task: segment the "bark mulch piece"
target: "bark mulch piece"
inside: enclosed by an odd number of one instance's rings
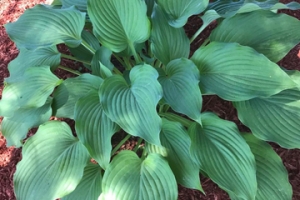
[[[8,63],[17,56],[18,51],[13,43],[8,37],[3,26],[2,25],[16,20],[25,10],[39,3],[48,3],[52,0],[1,0],[0,9],[0,93],[0,99],[2,93],[4,77],[5,78],[9,76],[7,68]],[[12,179],[16,168],[16,164],[21,160],[21,149],[16,149],[12,147],[7,148],[5,138],[0,134],[0,200],[15,200],[13,189],[13,184]],[[294,191],[293,200],[300,200],[300,150],[288,150],[281,148],[276,144],[272,144],[273,147],[282,159],[284,164],[288,171],[289,175],[289,179]],[[206,196],[198,191],[189,189],[179,186],[179,200],[225,200],[229,199],[228,195],[209,179],[201,177],[201,182],[206,195]],[[212,111],[219,115],[221,118],[233,121],[238,125],[240,131],[249,131],[249,129],[241,124],[237,117],[236,112],[231,103],[223,100],[215,96],[205,96],[203,104],[203,111]],[[298,45],[278,64],[281,66],[288,69],[296,69],[300,70],[300,45]],[[198,17],[193,17],[185,27],[186,32],[190,36],[199,28],[202,22]],[[196,38],[191,47],[193,53],[203,42],[205,38],[216,25],[212,24],[204,31],[202,35]],[[81,65],[65,60],[61,62],[66,66],[69,66],[75,69],[79,69]],[[284,11],[284,12],[300,19],[300,11]],[[58,71],[59,77],[63,78],[70,77],[70,74],[62,71]],[[135,145],[130,141],[124,145],[124,148],[130,148]],[[66,51],[63,46],[59,46],[60,50]],[[291,1],[281,1],[286,3]],[[29,133],[34,134],[34,131]]]

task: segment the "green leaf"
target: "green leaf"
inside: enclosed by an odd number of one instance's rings
[[[250,13],[240,14],[233,17],[223,20],[221,24],[215,29],[210,36],[210,41],[229,42],[236,42],[240,44],[245,46],[249,46],[253,48],[258,52],[263,54],[271,60],[271,61],[276,62],[280,61],[292,48],[300,42],[300,24],[299,20],[293,17],[289,16],[285,14],[277,14],[270,11],[259,10]]]
[[[88,154],[85,148],[72,134],[70,127],[65,122],[51,121],[40,126],[36,134],[27,140],[22,151],[22,160],[18,163],[16,172],[14,176],[14,181],[15,193],[18,200],[41,200],[51,200],[65,196],[75,189],[83,175],[84,168],[87,162]]]
[[[69,49],[73,56],[75,56],[77,59],[89,62],[91,62],[91,61],[93,57],[95,55],[82,44],[81,44],[77,47],[73,48],[69,47]],[[100,47],[99,41],[97,40],[93,34],[88,31],[84,30],[83,30],[81,34],[82,40],[92,47],[95,51],[99,49]]]
[[[100,195],[102,191],[101,185],[102,183],[102,174],[101,172],[102,170],[99,165],[91,163],[88,163],[84,170],[84,173],[82,178],[80,182],[72,193],[61,199],[64,200],[97,200]]]
[[[207,94],[216,94],[225,100],[234,101],[242,101],[257,97],[266,97],[278,93],[283,90],[294,87],[295,84],[284,71],[280,69],[278,65],[277,65],[261,54],[258,53],[251,48],[234,43],[229,43],[211,42],[210,44],[197,50],[191,58],[198,67],[201,76],[200,85],[202,93]]]
[[[265,0],[261,1],[253,0],[238,0],[240,1],[232,0],[221,0],[223,1],[218,0],[220,1],[215,1],[209,4],[208,9],[217,11],[222,17],[228,18],[233,16],[238,13],[243,13],[250,12],[263,9],[268,10],[287,9],[296,10],[300,8],[300,4],[296,2],[291,2],[287,4],[280,3],[278,0]]]
[[[106,47],[102,46],[96,52],[92,60],[91,64],[92,70],[92,74],[99,76],[103,78],[104,78],[108,77],[112,75],[112,71],[114,67],[110,60],[111,58],[112,52],[108,49]]]
[[[284,166],[281,159],[267,142],[262,141],[256,138],[251,134],[244,134],[243,136],[250,147],[253,154],[254,154],[256,162],[256,168],[257,180],[258,188],[255,200],[264,200],[268,199],[277,200],[283,200],[292,199],[292,195],[293,193],[292,188],[289,182],[288,175],[287,171]]]
[[[198,163],[201,169],[216,183],[229,194],[232,199],[241,199],[254,200],[257,188],[255,163],[255,159],[249,147],[239,132],[235,124],[231,122],[218,118],[214,113],[202,113],[202,128],[198,123],[194,123],[190,126],[189,131],[192,143],[191,146],[191,153]]]
[[[63,8],[66,8],[74,6],[79,10],[83,12],[87,12],[87,0],[61,0]]]
[[[77,47],[81,42],[81,32],[83,28],[85,21],[85,13],[78,12],[74,7],[63,9],[55,9],[50,6],[44,5],[36,5],[34,8],[26,10],[25,12],[16,22],[7,24],[5,26],[7,32],[10,38],[16,43],[19,48],[35,49],[41,47],[49,47],[57,44],[64,43],[71,47]]]
[[[141,160],[133,151],[121,151],[113,160],[104,174],[102,184],[102,193],[99,200],[109,199],[120,200],[131,200],[135,199],[152,200],[160,199],[161,200],[174,200],[178,197],[176,180],[166,160],[158,154],[149,154],[145,160]]]
[[[158,147],[154,145],[148,144],[146,146],[148,152],[162,154],[160,155],[165,156],[176,178],[177,182],[185,187],[199,190],[203,192],[203,190],[200,184],[199,173],[200,169],[194,162],[191,157],[190,152],[191,141],[187,132],[183,126],[179,123],[170,121],[163,119],[162,130],[160,136],[161,142],[163,147]]]
[[[172,60],[179,58],[188,58],[190,51],[190,45],[189,40],[185,33],[183,28],[177,28],[171,27],[168,23],[166,18],[161,8],[155,5],[151,20],[152,20],[151,42],[151,50],[156,57],[165,65],[166,65]]]
[[[112,151],[111,139],[112,135],[119,130],[119,127],[113,122],[109,119],[103,111],[102,106],[99,99],[98,91],[93,90],[86,96],[78,100],[75,107],[75,113],[74,115],[76,132],[79,139],[85,146],[88,150],[92,158],[94,158],[103,169],[106,169],[110,161],[111,149]]]
[[[41,48],[33,50],[28,50],[24,48],[20,49],[19,50],[19,55],[14,60],[9,63],[8,67],[10,75],[11,76],[15,76],[15,77],[23,75],[26,70],[30,67],[33,67],[47,65],[51,67],[51,70],[53,70],[59,65],[61,60],[60,58],[60,54],[57,49],[56,46],[51,46],[49,47]]]
[[[47,99],[57,85],[59,85],[61,81],[51,72],[49,66],[40,66],[26,69],[23,75],[15,77],[10,77],[5,80],[5,87],[2,94],[2,98],[0,102],[0,116],[12,117],[15,111],[21,108],[37,108],[41,107],[45,104]]]
[[[138,0],[100,0],[102,1],[94,0],[88,0],[88,12],[93,25],[93,30],[95,35],[99,40],[101,44],[109,49],[114,52],[120,52],[125,49],[129,46],[132,46],[137,43],[142,43],[148,39],[150,34],[150,23],[147,17],[147,7],[144,1]]]
[[[205,10],[208,5],[209,1],[210,0],[188,0],[184,1],[180,0],[156,0],[157,3],[164,11],[167,14],[169,23],[172,26],[176,28],[183,27],[186,23],[189,17],[193,15],[199,14]]]
[[[91,90],[98,90],[103,81],[101,78],[90,74],[85,73],[75,78],[69,78],[64,81],[61,85],[57,87],[53,95],[54,101],[53,108],[55,111],[55,116],[67,118],[74,119],[74,113],[75,105],[79,98],[86,96],[89,92]]]
[[[4,117],[4,118],[1,124],[1,131],[7,142],[7,146],[13,146],[18,147],[22,146],[21,140],[25,139],[25,138],[27,134],[30,129],[39,125],[47,121],[48,121],[52,114],[51,104],[52,100],[51,98],[48,98],[46,104],[41,107],[37,108],[21,108],[15,111],[13,116],[11,117]]]
[[[262,140],[275,142],[285,148],[291,149],[292,148],[300,148],[300,130],[299,126],[300,114],[300,90],[296,88],[294,89],[285,90],[277,94],[267,98],[255,98],[247,101],[235,102],[234,105],[238,112],[238,116],[242,123],[249,127],[254,135],[258,138]]]
[[[165,75],[159,77],[159,81],[163,88],[164,98],[174,111],[184,114],[201,124],[201,118],[202,98],[200,90],[198,84],[200,79],[199,72],[197,68],[193,62],[187,59],[183,58],[171,61],[166,67]]]
[[[145,64],[136,66],[130,71],[128,83],[121,75],[114,75],[105,79],[100,88],[100,101],[105,112],[110,119],[118,124],[123,129],[127,132],[132,135],[141,137],[150,143],[160,145],[159,135],[161,128],[161,118],[157,115],[156,107],[163,94],[161,86],[157,80],[158,74],[156,70],[150,65]]]

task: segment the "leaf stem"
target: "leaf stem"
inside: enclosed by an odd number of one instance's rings
[[[63,70],[67,71],[76,75],[81,75],[81,73],[75,70],[73,70],[69,68],[59,65],[58,68],[62,69]]]
[[[203,43],[201,46],[202,47],[208,45],[206,44],[210,42],[210,39],[208,37]]]
[[[122,73],[123,72],[119,71],[115,66],[113,70],[116,74],[122,75]]]
[[[190,39],[190,43],[192,43],[201,33],[204,29],[203,30],[202,25],[197,31]]]
[[[132,136],[129,134],[124,138],[122,138],[124,139],[120,141],[120,143],[116,146],[114,148],[111,153],[111,156],[115,154],[118,149]]]
[[[138,55],[132,42],[129,42],[129,46],[133,54],[135,60],[137,64],[141,63],[142,61],[140,57]]]
[[[142,143],[143,139],[141,138],[139,138],[137,143],[134,149],[132,150],[135,152],[137,152],[141,143]]]
[[[132,68],[131,65],[131,64],[128,57],[124,57],[124,59],[125,65],[127,70],[130,70]]]
[[[167,112],[169,113],[160,113],[158,114],[162,117],[164,117],[169,120],[174,121],[180,122],[183,126],[188,127],[193,123],[192,121],[178,115],[173,113]]]
[[[81,44],[89,51],[94,55],[96,51],[93,47],[88,44],[85,40],[82,40]]]
[[[61,53],[61,58],[65,58],[71,60],[77,61],[88,65],[91,65],[91,63],[86,61],[80,60],[72,56]]]
[[[112,55],[118,60],[118,62],[123,66],[125,66],[125,64],[123,60],[118,56],[115,54]]]

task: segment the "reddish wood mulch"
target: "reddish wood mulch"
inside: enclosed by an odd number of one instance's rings
[[[38,3],[42,3],[48,0],[16,0],[12,1],[8,0],[0,0],[0,53],[0,98],[2,93],[4,78],[9,76],[7,68],[8,63],[17,56],[18,52],[14,44],[10,40],[6,34],[3,26],[2,25],[16,20],[24,11],[26,9],[33,6]],[[13,148],[14,147],[7,148],[5,138],[0,134],[0,200],[15,200],[12,180],[16,165],[21,158],[21,150]],[[293,200],[300,200],[300,150],[285,150],[274,144],[271,144],[283,160],[284,164],[288,171],[290,183],[292,184],[294,194],[293,195]],[[205,178],[201,178],[202,185],[206,193],[206,197],[198,191],[187,189],[179,186],[179,200],[224,200],[229,199],[227,194],[211,181]],[[242,131],[248,130],[238,120],[235,109],[232,106],[230,102],[226,102],[214,96],[215,97],[205,97],[204,102],[204,111],[212,111],[216,113],[221,117],[236,122]],[[297,45],[283,60],[279,62],[280,66],[290,69],[296,69],[300,70],[300,45]],[[193,23],[189,23],[186,27],[188,33],[193,32],[198,29],[195,21],[200,23],[202,22],[195,17]],[[287,13],[300,19],[300,11],[284,11]],[[203,40],[197,37],[197,41],[193,43],[192,49],[197,47]],[[58,71],[60,77],[66,77],[69,75]],[[209,34],[209,30],[204,31],[204,35]],[[68,66],[68,61],[63,62]],[[286,3],[287,1],[282,1]]]

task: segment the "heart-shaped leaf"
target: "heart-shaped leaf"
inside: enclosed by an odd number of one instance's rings
[[[65,122],[51,121],[40,126],[36,134],[27,140],[22,151],[22,160],[18,163],[16,172],[14,176],[14,184],[16,197],[20,200],[38,200],[42,199],[47,200],[51,200],[63,197],[71,192],[75,189],[83,175],[84,168],[86,165],[88,158],[88,154],[85,148],[72,134],[70,127]]]
[[[255,160],[253,155],[249,147],[239,132],[235,124],[231,122],[218,118],[214,113],[202,113],[202,127],[197,123],[193,123],[189,128],[189,133],[192,141],[191,148],[191,153],[194,157],[203,171],[216,183],[229,194],[232,199],[248,199],[254,200],[257,188]]]
[[[277,65],[261,54],[258,53],[251,48],[234,43],[229,43],[211,42],[210,44],[197,50],[191,58],[198,67],[201,76],[200,85],[202,93],[207,94],[216,94],[225,100],[234,101],[242,101],[257,97],[267,97],[289,88],[295,87],[295,84],[283,70]]]
[[[20,16],[20,17],[16,22],[7,24],[5,26],[7,32],[10,38],[16,43],[19,48],[35,49],[39,47],[47,47],[62,43],[66,43],[69,47],[74,47],[78,46],[81,42],[81,32],[83,29],[85,21],[85,13],[80,12],[73,7],[64,9],[56,9],[50,6],[46,5],[36,5],[34,8],[26,10],[24,14]]]
[[[109,199],[120,200],[127,200],[140,199],[147,200],[160,199],[173,200],[177,199],[177,186],[175,178],[166,160],[160,154],[149,154],[145,160],[141,160],[133,151],[123,151],[116,156],[115,157],[104,174],[102,182],[102,193],[99,200],[105,200]]]
[[[178,28],[171,27],[168,23],[166,18],[160,7],[155,4],[153,13],[151,18],[152,22],[151,39],[152,43],[151,44],[151,49],[154,55],[165,65],[166,65],[172,60],[179,58],[188,58],[190,50],[190,45],[189,40],[185,33],[183,28]]]
[[[21,108],[38,108],[43,106],[51,93],[53,92],[54,88],[62,82],[51,72],[49,66],[42,66],[38,67],[33,67],[26,69],[22,76],[16,76],[10,77],[5,80],[5,87],[2,94],[2,98],[0,102],[0,116],[12,117],[14,115],[14,111]]]
[[[163,88],[165,102],[169,104],[174,111],[184,114],[201,124],[201,118],[202,98],[200,90],[198,85],[200,78],[198,69],[192,61],[184,58],[185,59],[177,59],[170,62],[166,67],[165,75],[159,77],[159,81]]]
[[[93,25],[93,30],[95,35],[99,40],[101,44],[109,49],[114,52],[120,52],[130,46],[133,47],[137,43],[141,43],[145,41],[149,38],[150,32],[150,23],[147,17],[147,7],[144,1],[138,0],[100,0],[102,1],[94,0],[88,0],[88,12]]]
[[[174,27],[177,28],[184,26],[190,16],[198,14],[205,10],[208,5],[209,1],[210,0],[188,0],[184,1],[180,0],[156,0],[157,4],[162,7],[164,11],[167,15],[169,19],[169,24]]]
[[[100,88],[100,99],[103,109],[107,115],[123,129],[127,132],[132,135],[141,137],[150,143],[160,145],[159,135],[161,128],[161,118],[157,115],[156,107],[162,96],[162,88],[157,79],[158,75],[157,71],[150,65],[145,64],[136,66],[130,71],[128,83],[121,75],[114,75],[105,79]]]
[[[60,54],[57,49],[56,46],[51,46],[49,47],[41,48],[33,50],[28,50],[24,48],[20,49],[19,48],[19,53],[17,58],[10,62],[8,66],[10,76],[15,76],[15,77],[23,75],[27,68],[32,67],[41,66],[45,65],[50,66],[53,71],[58,65],[59,65],[61,60],[60,58]]]
[[[177,182],[185,187],[199,190],[203,192],[203,190],[200,184],[199,173],[200,169],[192,159],[190,152],[191,141],[187,132],[185,128],[178,122],[174,122],[164,119],[163,118],[162,129],[160,136],[162,147],[158,147],[154,145],[150,144],[146,144],[146,148],[148,152],[152,153],[156,153],[160,154],[166,158],[176,178]]]
[[[264,200],[268,199],[277,200],[281,200],[292,199],[292,195],[293,193],[291,185],[289,182],[288,175],[287,171],[283,164],[281,159],[267,142],[262,141],[256,138],[251,134],[244,134],[243,136],[250,147],[253,154],[254,154],[256,162],[256,171],[258,188],[257,193],[255,199],[258,200]]]
[[[229,42],[236,42],[240,44],[245,46],[249,46],[268,57],[271,61],[276,62],[280,61],[292,48],[300,42],[300,21],[293,17],[289,16],[285,14],[278,14],[271,11],[258,10],[253,12],[242,14],[237,15],[233,17],[223,20],[221,24],[214,30],[210,36],[210,41]],[[259,33],[259,38],[257,34],[257,33]]]
[[[71,193],[63,198],[61,199],[64,200],[97,200],[100,195],[102,191],[101,185],[102,183],[102,170],[99,165],[91,163],[90,163],[85,167],[83,176],[80,182],[77,186],[75,190]]]
[[[61,85],[57,87],[53,95],[54,99],[53,109],[55,110],[55,116],[67,118],[74,119],[74,113],[75,105],[79,98],[86,96],[89,92],[91,90],[98,90],[103,81],[101,78],[90,74],[85,73],[75,78],[69,78],[64,81]]]
[[[48,99],[46,103],[46,104],[39,108],[23,108],[17,109],[12,117],[4,117],[3,121],[1,123],[1,131],[7,142],[7,146],[13,146],[18,147],[22,146],[22,145],[21,141],[25,138],[27,134],[30,129],[39,125],[47,121],[48,121],[52,114],[51,104],[53,99],[49,98]]]
[[[99,99],[98,91],[92,90],[88,95],[79,99],[76,104],[74,118],[76,123],[75,124],[76,132],[78,137],[88,150],[92,158],[94,158],[103,169],[106,169],[110,161],[111,149],[112,151],[111,139],[112,135],[119,130],[119,127],[113,122],[109,119],[103,111],[102,106]]]
[[[272,141],[277,143],[285,148],[300,148],[300,130],[299,126],[300,114],[300,90],[296,88],[283,91],[273,96],[266,98],[257,98],[251,99],[247,101],[235,102],[234,105],[238,112],[238,116],[242,123],[249,127],[254,135],[258,138],[267,141]]]

